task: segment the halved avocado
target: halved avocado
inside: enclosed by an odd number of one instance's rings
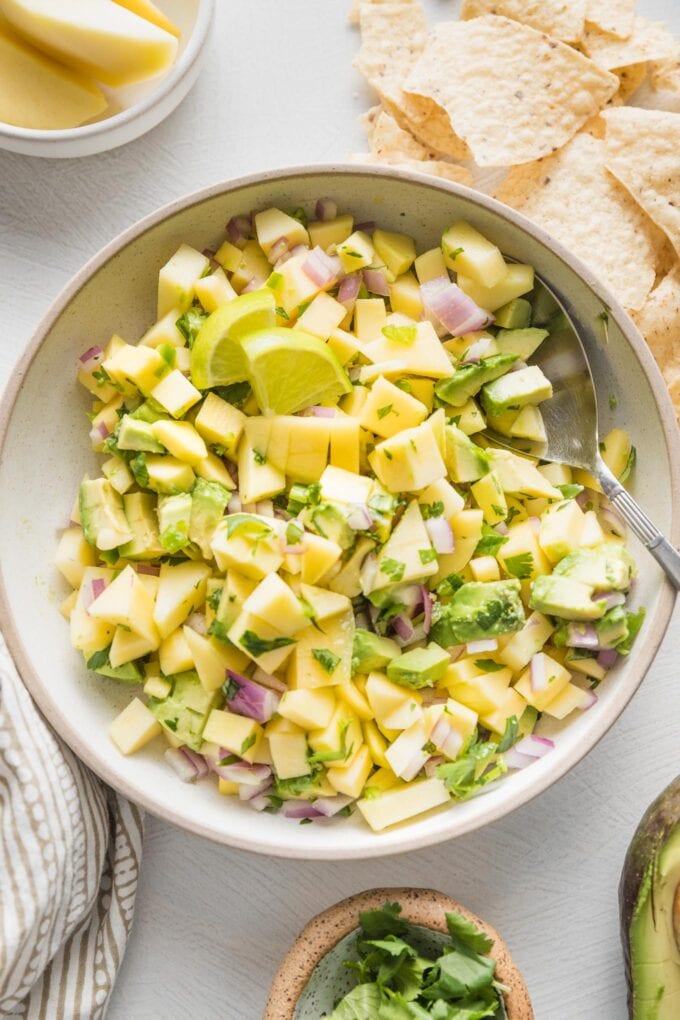
[[[680,1015],[680,777],[677,777],[652,804],[642,818],[629,847],[624,864],[619,890],[620,921],[628,987],[629,1013],[631,1020],[676,1020]]]

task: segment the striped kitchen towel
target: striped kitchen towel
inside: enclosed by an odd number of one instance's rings
[[[0,1016],[36,1020],[96,1020],[104,1016],[130,932],[141,857],[143,826],[143,812],[106,787],[59,741],[38,712],[22,684],[0,634]]]

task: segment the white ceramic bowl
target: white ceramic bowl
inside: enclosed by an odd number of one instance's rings
[[[80,655],[69,646],[68,628],[56,608],[67,591],[52,564],[58,530],[67,524],[76,488],[85,471],[95,470],[95,459],[89,448],[85,394],[75,381],[75,358],[91,344],[105,342],[114,331],[134,342],[154,318],[157,271],[182,241],[214,249],[230,216],[270,205],[312,207],[317,196],[331,196],[360,221],[375,219],[388,228],[411,232],[421,249],[438,243],[443,226],[460,217],[471,221],[508,255],[530,263],[573,305],[594,322],[604,303],[610,307],[609,342],[596,356],[596,375],[602,379],[602,431],[623,422],[640,450],[633,489],[649,514],[676,544],[680,535],[678,508],[679,447],[674,415],[660,375],[641,337],[615,300],[582,265],[515,213],[474,191],[413,172],[345,165],[287,169],[220,184],[182,199],[128,229],[85,266],[48,311],[12,379],[0,410],[0,617],[10,649],[27,684],[46,717],[87,764],[107,782],[154,813],[178,825],[220,842],[266,854],[306,858],[360,858],[403,851],[446,840],[494,821],[539,794],[573,767],[607,731],[635,692],[660,643],[670,617],[674,595],[653,560],[633,543],[640,569],[633,602],[647,606],[647,620],[631,655],[619,664],[601,688],[597,705],[556,730],[556,750],[522,772],[514,773],[476,799],[453,805],[377,835],[354,818],[326,826],[301,826],[280,816],[255,813],[234,799],[221,797],[212,782],[184,786],[162,760],[160,740],[132,757],[122,757],[106,735],[110,721],[130,697],[130,690],[87,672]],[[614,411],[608,405],[611,392],[619,399]]]
[[[109,108],[99,119],[81,127],[53,131],[22,128],[0,122],[0,148],[26,155],[54,158],[68,158],[91,155],[121,146],[139,137],[155,127],[171,113],[186,96],[196,81],[206,55],[215,13],[215,0],[162,0],[162,9],[175,23],[181,31],[179,50],[174,64],[167,73],[126,88],[113,90],[102,86],[110,102]]]

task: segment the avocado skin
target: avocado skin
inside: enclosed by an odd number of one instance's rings
[[[680,777],[678,775],[652,803],[642,817],[629,846],[624,862],[619,885],[619,902],[620,928],[628,993],[629,1018],[635,1017],[634,1000],[635,994],[630,937],[631,926],[640,894],[643,889],[649,868],[680,824]]]

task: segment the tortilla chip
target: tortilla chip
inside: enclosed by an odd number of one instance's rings
[[[635,0],[586,0],[586,19],[602,31],[626,40],[633,32],[635,15]]]
[[[656,254],[663,244],[663,237],[643,212],[605,168],[605,146],[603,141],[588,133],[580,133],[561,151],[534,164],[512,170],[495,195],[498,199],[525,214],[583,260],[602,280],[628,309],[639,310],[654,285]]]
[[[467,142],[479,166],[500,166],[526,163],[552,152],[566,143],[591,115],[596,113],[618,89],[618,78],[599,68],[576,50],[533,29],[506,18],[487,15],[469,21],[438,24],[430,36],[426,49],[411,72],[404,87],[407,92],[427,96],[439,104],[449,116],[453,130]]]
[[[587,24],[582,43],[585,53],[600,67],[610,70],[644,62],[662,60],[673,56],[677,48],[676,42],[662,22],[652,22],[640,17],[635,17],[632,35],[628,39],[622,40],[602,31],[593,25]]]
[[[348,20],[351,25],[355,26],[359,25],[360,17],[360,8],[362,3],[381,3],[386,1],[384,0],[351,0],[350,10],[348,14]],[[414,2],[414,0],[401,0],[402,3]]]
[[[463,0],[460,12],[460,19],[467,20],[488,14],[507,17],[566,42],[577,42],[582,36],[584,29],[586,0],[508,0]]]
[[[631,97],[642,85],[647,77],[649,65],[646,63],[640,63],[625,67],[617,68],[614,72],[619,79],[620,84],[619,89],[610,102],[610,105],[615,106],[625,104]]]
[[[674,58],[653,63],[650,68],[650,82],[653,89],[657,91],[673,93],[680,96],[680,49],[679,47]]]
[[[680,113],[676,113],[631,107],[608,110],[603,115],[606,121],[606,165],[657,225],[664,231],[676,250],[680,255]]]
[[[380,161],[390,162],[394,159],[407,159],[424,160],[437,158],[435,153],[423,145],[409,132],[403,129],[389,113],[379,108],[379,111],[370,124],[367,132],[372,154]]]
[[[468,169],[457,164],[444,161],[431,159],[419,160],[395,155],[388,159],[376,157],[373,153],[368,154],[351,154],[350,161],[365,163],[373,165],[380,164],[417,171],[450,180],[469,187],[473,187],[473,175]]]
[[[384,106],[396,117],[401,126],[416,136],[421,143],[434,149],[439,153],[465,159],[470,155],[467,146],[455,134],[447,117],[433,101],[405,95],[402,89],[405,78],[424,50],[427,37],[427,24],[422,5],[408,0],[403,2],[360,3],[360,18],[362,44],[354,64],[378,93]]]
[[[680,266],[677,266],[667,275],[650,295],[643,307],[634,317],[636,324],[646,340],[668,384],[676,411],[680,416],[680,346],[677,342],[677,338],[680,334]]]

